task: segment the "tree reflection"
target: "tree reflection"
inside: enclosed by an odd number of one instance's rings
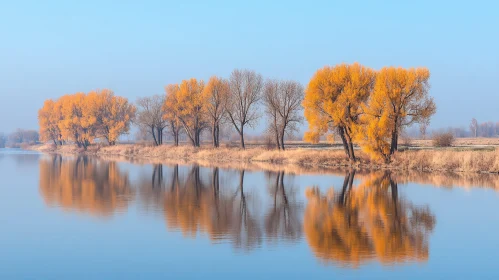
[[[163,208],[168,227],[174,230],[179,229],[185,236],[195,236],[198,231],[206,233],[214,241],[229,239],[235,247],[243,249],[250,249],[260,244],[262,237],[261,230],[256,219],[252,214],[252,209],[248,205],[248,198],[244,190],[244,170],[239,171],[239,184],[235,192],[229,188],[220,190],[219,168],[212,169],[210,184],[201,179],[199,166],[193,166],[182,183],[179,179],[178,168],[174,169],[170,191],[164,191]]]
[[[227,242],[237,249],[248,250],[259,246],[265,241],[274,242],[299,240],[304,232],[308,243],[315,255],[323,262],[355,267],[370,260],[377,260],[384,264],[389,264],[408,261],[424,261],[428,259],[428,234],[432,232],[436,220],[428,207],[415,206],[399,195],[397,183],[389,172],[380,172],[368,177],[359,184],[354,186],[355,171],[351,170],[346,173],[342,187],[336,193],[332,187],[325,193],[321,193],[318,188],[309,188],[307,192],[308,202],[304,212],[298,200],[292,183],[293,177],[281,171],[267,173],[267,193],[259,186],[253,189],[245,170],[223,172],[218,168],[201,168],[197,166],[181,168],[177,165],[170,167],[155,165],[151,177],[142,179],[140,191],[143,204],[147,207],[152,207],[162,214],[169,230],[180,231],[187,237],[194,237],[200,234],[208,236],[213,242]]]
[[[65,209],[74,210],[97,215],[110,215],[117,211],[125,209],[128,205],[128,202],[133,194],[127,174],[121,172],[115,162],[98,161],[89,157],[65,158],[59,155],[54,155],[49,158],[44,158],[40,159],[40,181],[39,188],[42,196],[47,204],[59,206]]]
[[[296,240],[300,238],[302,233],[302,226],[300,217],[302,209],[296,200],[296,196],[289,183],[286,188],[284,181],[285,174],[283,170],[278,172],[270,172],[267,174],[269,185],[269,192],[272,197],[272,204],[268,209],[265,221],[265,228],[267,237],[271,240],[277,240],[281,238],[288,240]]]
[[[301,236],[302,225],[299,217],[300,215],[294,192],[289,193],[285,185],[283,172],[272,174],[274,184],[270,184],[273,196],[273,202],[267,211],[262,211],[262,201],[253,193],[246,190],[245,170],[232,171],[224,175],[230,175],[222,180],[219,168],[203,169],[196,166],[190,168],[185,172],[179,175],[179,167],[177,165],[171,168],[169,175],[164,177],[164,182],[157,182],[158,171],[153,171],[152,187],[148,185],[147,181],[144,177],[140,190],[142,201],[148,208],[152,204],[162,211],[169,229],[182,232],[186,237],[194,237],[199,233],[206,234],[213,242],[229,242],[237,249],[246,251],[260,246],[264,239],[277,240],[285,239],[296,240]]]
[[[428,260],[428,234],[434,229],[435,219],[428,207],[421,207],[415,206],[399,197],[397,184],[387,171],[373,176],[353,189],[354,170],[345,175],[345,182],[341,191],[337,196],[331,188],[328,194],[324,195],[316,188],[308,189],[307,194],[309,201],[305,211],[304,222],[304,228],[307,240],[314,254],[320,259],[326,262],[355,267],[368,260],[376,259],[385,264],[390,264],[412,260],[423,261]]]

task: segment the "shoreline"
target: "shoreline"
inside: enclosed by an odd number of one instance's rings
[[[499,173],[499,151],[493,150],[443,150],[433,149],[401,151],[395,154],[391,163],[387,164],[372,161],[361,150],[357,151],[358,161],[354,163],[350,162],[342,150],[293,148],[284,151],[272,150],[261,148],[249,148],[244,150],[239,148],[216,148],[206,147],[196,148],[188,146],[175,147],[166,145],[156,147],[136,144],[119,144],[114,146],[91,146],[87,151],[83,151],[75,146],[69,145],[61,146],[54,149],[54,145],[41,145],[31,146],[27,149],[47,153],[80,155],[89,155],[103,157],[124,157],[155,162],[168,162],[177,161],[187,164],[201,163],[203,165],[210,165],[219,164],[232,166],[253,164],[257,166],[265,165],[271,169],[281,168],[290,169],[352,169],[370,171],[390,170],[395,171],[418,171],[436,173]]]

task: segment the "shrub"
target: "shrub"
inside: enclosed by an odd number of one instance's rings
[[[451,147],[455,139],[453,134],[449,132],[445,132],[447,133],[435,133],[433,136],[432,141],[434,146],[437,147]]]
[[[403,146],[408,147],[412,146],[413,140],[410,136],[406,134],[402,134],[401,137],[401,141]]]
[[[273,138],[274,137],[268,136],[264,138],[264,146],[266,150],[272,150],[277,149],[277,146]]]
[[[21,143],[19,147],[20,148],[24,150],[27,150],[30,146],[30,144],[28,143]]]

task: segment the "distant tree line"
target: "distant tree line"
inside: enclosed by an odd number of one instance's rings
[[[39,140],[39,133],[35,130],[31,130],[17,129],[16,131],[8,135],[3,133],[0,133],[0,148],[10,147],[15,148],[19,147],[24,144],[34,144],[38,142]]]
[[[459,127],[450,126],[445,128],[434,129],[427,133],[426,131],[426,127],[422,130],[415,127],[408,128],[404,133],[409,137],[413,138],[424,139],[435,134],[446,133],[451,133],[454,137],[459,138],[470,138],[481,137],[488,138],[499,137],[499,122],[494,122],[490,121],[484,122],[478,122],[474,117],[470,122],[468,126],[463,125]]]

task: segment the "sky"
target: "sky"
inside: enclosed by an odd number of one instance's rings
[[[37,112],[47,98],[57,98],[65,94],[107,88],[134,101],[139,97],[163,93],[165,85],[190,78],[207,79],[213,75],[228,77],[234,68],[252,69],[269,78],[297,80],[305,86],[316,70],[326,65],[357,62],[377,70],[385,66],[428,67],[431,73],[431,94],[437,105],[437,112],[431,123],[432,128],[459,126],[467,127],[472,117],[482,121],[499,121],[499,1],[222,1],[14,1],[0,0],[0,131],[9,132],[17,128],[38,129]]]

